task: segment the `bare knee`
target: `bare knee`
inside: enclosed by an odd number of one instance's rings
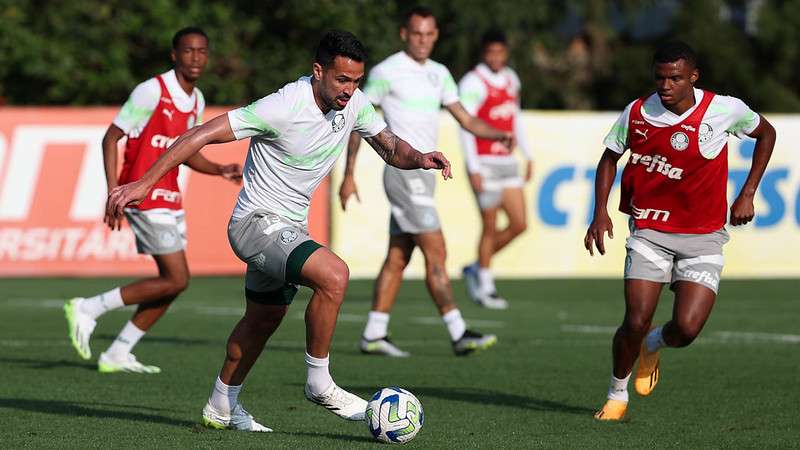
[[[697,337],[702,329],[703,324],[696,321],[685,319],[677,319],[672,322],[674,334],[672,335],[677,338],[677,342],[674,342],[675,346],[680,347],[686,346],[692,343]]]
[[[644,337],[650,329],[652,321],[652,319],[639,315],[630,315],[625,318],[621,328],[627,334],[637,339],[640,339]]]
[[[409,262],[409,258],[404,255],[397,252],[391,252],[387,257],[384,264],[385,270],[398,273],[403,272],[407,266]]]
[[[163,286],[164,284],[163,291],[164,297],[168,297],[172,300],[188,288],[189,282],[189,274],[176,274],[174,275],[161,276]]]
[[[516,237],[517,236],[521,235],[523,233],[527,230],[527,223],[523,221],[518,221],[520,222],[511,222],[509,226],[509,229],[512,235]]]
[[[337,263],[332,265],[326,273],[322,280],[319,282],[317,291],[322,297],[339,304],[343,301],[344,297],[349,281],[349,267],[340,259]]]

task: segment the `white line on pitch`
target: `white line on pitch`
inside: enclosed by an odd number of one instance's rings
[[[758,332],[734,331],[715,331],[700,339],[707,342],[718,342],[722,343],[737,342],[770,342],[790,344],[800,344],[800,335]],[[604,334],[609,335],[615,333],[617,327],[611,326],[587,325],[576,325],[561,325],[561,331],[588,334]]]

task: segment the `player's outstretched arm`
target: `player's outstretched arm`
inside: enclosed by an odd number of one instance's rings
[[[236,184],[240,184],[242,179],[242,170],[241,165],[235,163],[229,164],[219,164],[209,160],[204,156],[202,152],[198,152],[191,156],[185,163],[188,166],[193,170],[208,175],[220,176]]]
[[[751,221],[754,216],[754,197],[758,186],[765,171],[774,148],[776,137],[776,132],[773,126],[761,115],[759,124],[756,128],[749,136],[756,139],[755,147],[750,170],[747,178],[740,192],[731,207],[730,212],[730,221],[731,225],[736,226],[745,224]]]
[[[364,138],[367,142],[381,157],[386,163],[395,167],[402,169],[434,169],[441,170],[444,180],[452,178],[450,163],[441,152],[420,153],[409,144],[395,135],[387,127],[375,136]]]
[[[351,132],[348,143],[348,147],[346,164],[343,179],[339,189],[339,197],[342,209],[346,211],[346,205],[348,200],[351,195],[355,195],[357,201],[360,202],[360,199],[354,177],[357,154],[360,146],[361,138],[357,132]]]
[[[129,204],[139,203],[147,194],[154,184],[170,170],[187,160],[204,146],[208,144],[221,143],[233,141],[235,137],[229,123],[227,114],[223,114],[200,126],[192,128],[180,136],[145,173],[140,180],[114,188],[109,194],[106,207],[106,215],[109,227],[114,229],[123,215],[124,208]]]
[[[601,255],[605,255],[604,236],[607,231],[609,239],[613,239],[613,225],[607,210],[608,199],[616,174],[616,166],[621,154],[607,148],[603,154],[597,166],[595,184],[595,202],[593,219],[588,229],[584,239],[585,248],[589,251],[590,255],[594,255],[593,245],[596,246]]]
[[[459,101],[445,106],[445,107],[459,124],[463,128],[478,137],[485,139],[493,140],[502,142],[508,149],[513,149],[515,145],[515,140],[514,133],[497,130],[479,118],[470,114]]]

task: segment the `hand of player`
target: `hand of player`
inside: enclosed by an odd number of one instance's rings
[[[342,209],[346,211],[346,205],[351,195],[355,195],[356,199],[359,203],[361,202],[360,198],[354,178],[352,175],[345,175],[340,186],[339,191],[339,197]]]
[[[242,167],[238,164],[234,164],[222,165],[220,168],[220,174],[223,178],[232,182],[238,185],[241,185],[243,175],[242,171]]]
[[[497,140],[509,149],[509,150],[513,150],[516,145],[516,140],[513,132],[503,132],[503,136]]]
[[[482,179],[482,175],[478,172],[469,174],[469,180],[472,188],[474,192],[479,193],[483,192]]]
[[[607,232],[610,239],[613,239],[613,225],[606,211],[599,214],[596,214],[587,231],[584,241],[585,248],[589,251],[590,255],[594,256],[593,244],[596,246],[601,255],[605,255],[604,234]]]
[[[754,204],[753,202],[754,196],[748,194],[740,193],[730,208],[730,224],[733,226],[743,225],[750,222],[754,217]]]
[[[140,203],[146,196],[150,188],[140,181],[136,181],[131,183],[119,186],[111,190],[108,195],[104,220],[111,230],[115,229],[119,230],[122,222],[124,208],[128,205],[134,205]]]
[[[452,179],[452,175],[450,163],[442,153],[434,151],[429,153],[422,154],[420,161],[420,168],[425,169],[437,169],[442,171],[443,180]]]
[[[526,183],[530,182],[533,177],[534,171],[534,164],[532,160],[528,160],[526,166],[525,178],[524,179],[525,183]]]

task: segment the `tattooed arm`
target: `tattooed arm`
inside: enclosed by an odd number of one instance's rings
[[[402,169],[434,169],[441,170],[444,179],[452,178],[450,164],[443,154],[439,152],[422,153],[413,148],[411,145],[398,137],[387,128],[383,128],[385,129],[373,137],[364,138],[367,142],[387,164]]]

